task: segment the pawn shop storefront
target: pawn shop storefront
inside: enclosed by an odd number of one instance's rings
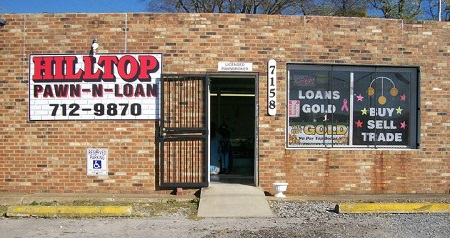
[[[450,168],[448,118],[450,108],[448,76],[450,72],[448,43],[439,39],[448,39],[449,22],[410,22],[380,19],[230,14],[187,14],[115,13],[111,14],[1,14],[7,23],[0,28],[0,40],[6,44],[2,49],[0,68],[1,133],[0,191],[24,193],[169,193],[178,188],[193,192],[212,183],[236,183],[259,187],[274,195],[273,182],[289,182],[287,195],[322,194],[448,193],[450,189]]]
[[[155,154],[159,163],[158,180],[161,189],[180,188],[196,188],[208,186],[209,182],[219,182],[242,183],[252,185],[256,184],[255,175],[256,89],[259,75],[251,71],[253,63],[227,62],[219,62],[219,72],[204,74],[162,74],[163,65],[162,54],[107,54],[85,55],[30,55],[29,104],[29,122],[66,121],[71,122],[82,121],[157,121],[157,127],[153,136],[156,150]],[[101,147],[88,147],[86,151],[86,168],[87,176],[111,176],[110,170],[111,156],[110,149]],[[229,126],[232,131],[227,165],[223,159],[216,164],[210,159],[219,147],[210,144],[222,141],[212,141],[212,134],[219,133],[220,127]],[[227,172],[210,176],[210,169],[213,164],[220,169],[228,168]]]

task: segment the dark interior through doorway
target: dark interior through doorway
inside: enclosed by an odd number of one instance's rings
[[[256,132],[255,93],[255,88],[256,76],[252,75],[251,77],[227,76],[210,77],[210,116],[211,124],[216,126],[217,131],[222,125],[226,125],[230,133],[231,151],[231,155],[229,161],[229,173],[211,174],[211,182],[232,183],[255,185],[255,136]]]

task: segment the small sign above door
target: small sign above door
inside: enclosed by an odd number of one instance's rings
[[[226,71],[228,72],[233,71],[233,72],[240,71],[238,72],[245,71],[252,71],[252,69],[253,63],[245,62],[219,62],[218,65],[218,71]]]

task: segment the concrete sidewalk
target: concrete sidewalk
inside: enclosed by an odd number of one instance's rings
[[[197,217],[273,217],[274,215],[270,207],[262,189],[257,187],[247,185],[235,184],[211,183],[209,187],[205,188],[202,188]]]

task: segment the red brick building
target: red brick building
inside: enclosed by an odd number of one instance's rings
[[[0,27],[0,131],[0,191],[32,193],[165,193],[174,188],[197,188],[226,177],[228,182],[245,182],[273,193],[272,182],[289,182],[288,194],[372,194],[395,193],[448,193],[450,189],[450,140],[448,135],[450,106],[450,22],[388,20],[382,19],[223,14],[6,14],[0,15],[7,23]],[[209,133],[213,124],[227,124],[231,135],[230,174],[209,175]],[[93,39],[98,39],[99,49],[91,50]]]

